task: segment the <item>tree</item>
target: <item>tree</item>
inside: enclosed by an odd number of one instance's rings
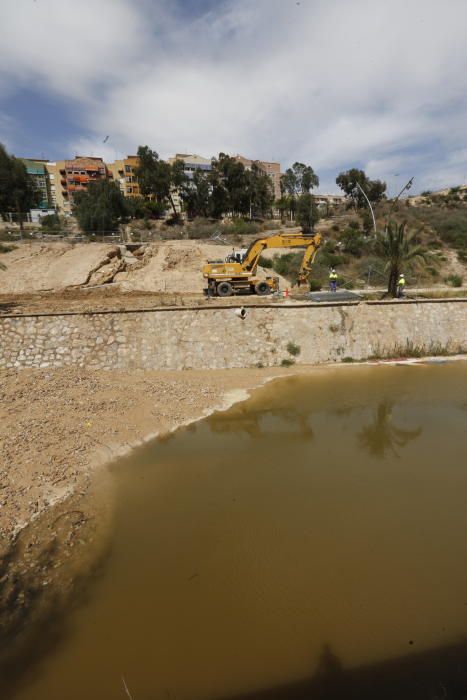
[[[75,195],[73,211],[82,230],[88,233],[92,233],[117,230],[119,224],[127,221],[128,209],[126,201],[117,183],[103,180],[90,183],[86,192],[80,192]]]
[[[375,250],[376,254],[385,261],[385,269],[389,270],[388,289],[388,293],[393,297],[397,297],[397,282],[404,266],[410,263],[414,263],[426,261],[427,255],[424,249],[417,241],[415,232],[406,233],[406,223],[399,224],[398,226],[396,222],[390,222],[387,227],[386,231],[377,235]]]
[[[295,198],[302,194],[309,193],[311,189],[319,186],[319,178],[312,167],[299,162],[295,162],[292,167],[287,169],[281,179],[281,190],[288,195]]]
[[[291,219],[295,218],[295,214],[297,210],[297,201],[300,196],[310,193],[310,190],[319,185],[319,178],[312,167],[299,162],[295,162],[292,167],[287,169],[281,177],[280,184],[282,197],[281,198],[281,210],[284,211],[287,206]],[[306,205],[302,204],[303,208]]]
[[[223,153],[220,153],[218,158],[212,158],[212,168],[209,174],[209,178],[212,189],[211,202],[211,212],[214,217],[219,218],[224,214],[229,213],[232,215],[245,215],[249,212],[250,204],[248,188],[248,181],[247,172],[243,164],[234,158]]]
[[[250,201],[250,215],[253,211],[257,215],[262,216],[266,215],[271,209],[274,199],[274,189],[270,177],[259,167],[257,163],[253,163],[250,171],[246,171],[246,177],[248,193]]]
[[[32,180],[29,176],[23,162],[14,156],[8,154],[2,144],[0,144],[0,214],[3,215],[9,213],[14,214],[16,219],[19,223],[22,231],[25,214],[33,207],[39,203],[41,195],[35,188]]]
[[[194,218],[198,216],[208,217],[210,208],[211,186],[207,174],[203,171],[199,170],[195,170],[191,179],[187,179],[182,187],[180,195],[189,218]]]
[[[304,234],[308,235],[312,233],[315,225],[319,219],[319,213],[313,196],[309,193],[305,193],[298,198],[297,205],[297,220]]]
[[[385,194],[387,187],[386,183],[379,180],[370,180],[366,175],[364,171],[356,168],[352,168],[339,174],[336,179],[336,183],[352,201],[356,209],[361,208],[367,205],[365,198],[358,186],[359,185],[364,191],[371,203],[376,203],[385,198]]]

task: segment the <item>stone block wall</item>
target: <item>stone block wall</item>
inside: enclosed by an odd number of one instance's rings
[[[467,300],[440,300],[425,302],[411,301],[341,305],[262,305],[247,307],[245,320],[241,319],[232,307],[213,307],[147,310],[126,312],[75,313],[0,317],[0,368],[61,367],[69,365],[110,370],[121,369],[183,369],[226,368],[277,365],[290,356],[286,346],[292,342],[301,349],[295,361],[303,363],[320,363],[350,358],[357,360],[393,353],[395,347],[427,353],[443,348],[450,352],[464,352],[467,348]]]

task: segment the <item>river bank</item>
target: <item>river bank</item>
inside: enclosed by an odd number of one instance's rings
[[[216,409],[226,407],[248,391],[272,377],[284,374],[284,368],[167,372],[103,372],[73,368],[61,369],[36,369],[2,372],[0,388],[0,444],[3,457],[0,475],[0,552],[5,551],[19,532],[42,513],[63,503],[73,494],[84,495],[88,492],[93,475],[105,464],[146,440],[171,431]]]

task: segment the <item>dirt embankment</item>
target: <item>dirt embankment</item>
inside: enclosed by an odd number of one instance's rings
[[[0,255],[0,260],[5,266],[0,278],[0,293],[13,295],[43,292],[51,290],[59,291],[103,285],[110,285],[122,292],[201,294],[206,284],[202,276],[202,267],[209,260],[223,260],[231,250],[230,246],[186,240],[173,241],[163,241],[127,251],[125,246],[116,246],[103,243],[71,244],[63,242],[51,243],[22,243],[11,251]],[[269,272],[258,267],[258,275],[265,278]],[[280,278],[280,283],[283,287],[289,284],[284,278]]]

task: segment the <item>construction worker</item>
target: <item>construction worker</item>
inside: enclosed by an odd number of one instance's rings
[[[329,275],[330,291],[332,292],[336,292],[337,290],[337,282],[338,276],[334,268],[331,268]]]
[[[398,280],[397,285],[397,297],[399,298],[403,298],[404,296],[406,281],[403,273],[401,273]]]

